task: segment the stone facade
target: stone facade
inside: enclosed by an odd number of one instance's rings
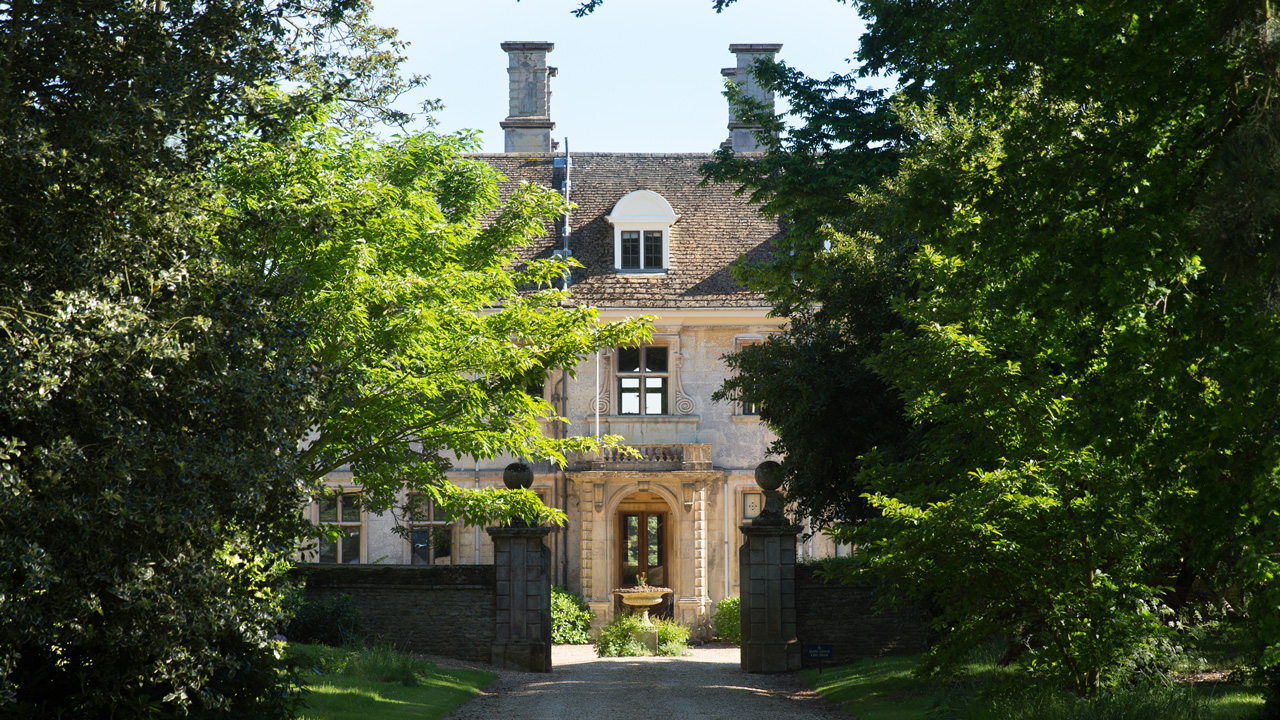
[[[505,43],[509,64],[508,154],[474,155],[503,174],[503,195],[526,181],[569,194],[575,207],[568,217],[549,223],[524,252],[528,258],[545,258],[566,249],[579,263],[568,283],[575,302],[598,308],[603,321],[646,315],[654,317],[651,347],[663,356],[659,410],[623,407],[624,355],[635,350],[613,348],[581,359],[573,373],[552,371],[542,395],[569,424],[548,425],[547,432],[620,436],[639,456],[615,452],[575,459],[566,469],[534,463],[534,490],[569,517],[567,525],[549,532],[549,581],[582,594],[603,623],[618,607],[614,589],[638,579],[639,571],[673,590],[669,603],[657,609],[689,625],[705,627],[715,601],[741,593],[736,557],[744,538],[739,526],[759,509],[759,493],[752,476],[775,437],[748,408],[710,399],[730,372],[723,357],[782,329],[764,297],[738,284],[729,268],[734,261],[767,259],[783,228],[728,185],[703,185],[699,169],[712,154],[580,153],[568,156],[513,144],[514,120],[549,124],[548,43]],[[408,541],[393,533],[394,517],[363,516],[360,563],[408,563],[414,555]],[[458,457],[449,478],[462,488],[501,487],[502,468],[519,458],[500,457],[479,461]],[[448,563],[492,563],[493,541],[478,528],[453,527]],[[756,57],[778,51],[777,45],[733,46],[738,62],[732,76],[751,93],[759,94],[745,70]],[[636,243],[661,238],[660,267],[649,257],[634,268],[623,255],[623,232]],[[831,555],[837,550],[827,537],[803,535],[794,550],[800,559]],[[640,207],[660,207],[664,213],[649,228]],[[332,481],[358,489],[358,478],[335,473]],[[744,127],[730,127],[740,141]]]

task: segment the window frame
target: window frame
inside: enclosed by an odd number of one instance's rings
[[[622,273],[647,273],[666,272],[668,263],[668,229],[651,227],[618,227],[617,232],[617,254],[616,269]],[[637,265],[628,267],[626,247],[628,233],[636,233],[636,255]],[[651,253],[653,246],[649,244],[650,235],[658,235],[656,252]],[[650,262],[656,260],[656,265]]]
[[[642,344],[633,347],[623,346],[615,348],[613,361],[618,401],[616,415],[628,417],[666,417],[672,415],[672,407],[671,396],[674,383],[674,373],[672,367],[673,352],[671,346],[663,344]],[[651,378],[663,380],[661,395],[662,413],[647,413],[647,381]],[[626,380],[639,380],[639,385],[636,391],[638,395],[638,412],[632,413],[623,411],[625,394],[623,385]],[[666,370],[662,372],[653,372],[646,370],[647,362],[647,352],[649,348],[662,348],[666,353]],[[633,349],[639,350],[639,372],[625,372],[621,369],[622,351]]]

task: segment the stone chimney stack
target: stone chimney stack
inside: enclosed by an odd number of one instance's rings
[[[509,54],[509,116],[499,124],[505,131],[505,152],[552,152],[551,130],[556,126],[550,121],[549,108],[550,96],[549,79],[557,74],[556,68],[546,66],[547,54],[555,48],[551,42],[503,42],[500,47]]]
[[[764,104],[772,110],[774,102],[773,93],[764,91],[751,73],[752,66],[758,58],[772,58],[781,48],[782,44],[731,44],[728,49],[736,55],[736,67],[722,69],[721,74],[733,80],[746,95]],[[731,136],[721,145],[736,152],[761,152],[763,148],[756,139],[755,132],[761,130],[760,126],[746,124],[737,118],[735,110],[731,105],[729,109],[729,119],[728,126]]]

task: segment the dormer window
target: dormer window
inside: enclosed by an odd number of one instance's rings
[[[670,228],[681,217],[676,214],[669,203],[659,194],[648,190],[637,190],[620,199],[606,219],[614,226],[615,269],[620,272],[651,273],[664,273],[669,266]]]
[[[622,257],[620,269],[627,270],[656,269],[665,268],[664,257],[664,232],[660,230],[623,230],[621,234],[621,253]]]

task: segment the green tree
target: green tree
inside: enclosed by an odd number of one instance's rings
[[[504,201],[499,195],[499,176],[487,163],[463,156],[477,147],[473,135],[410,134],[388,142],[307,121],[295,128],[287,142],[247,138],[232,149],[220,167],[224,219],[223,248],[245,265],[254,265],[263,281],[280,280],[291,288],[279,301],[281,314],[316,318],[308,346],[314,365],[323,369],[319,408],[300,458],[303,472],[314,482],[347,465],[359,479],[365,506],[381,510],[395,506],[403,487],[425,492],[473,525],[517,515],[555,519],[562,515],[542,506],[531,492],[462,491],[445,480],[450,454],[489,458],[501,453],[564,461],[564,452],[594,448],[594,438],[553,439],[544,432],[544,423],[559,421],[548,403],[525,392],[531,382],[542,382],[551,368],[574,368],[578,358],[598,348],[638,342],[647,330],[641,322],[599,324],[594,309],[571,304],[569,295],[551,284],[563,277],[567,267],[550,259],[521,258],[520,249],[536,234],[545,232],[565,209],[559,194],[530,184],[516,188]]]
[[[762,402],[784,449],[803,446],[797,431],[838,433],[857,454],[839,478],[848,495],[865,495],[879,514],[849,530],[870,565],[903,591],[935,602],[944,638],[930,658],[943,665],[991,634],[1011,635],[1032,650],[1032,665],[1085,693],[1121,676],[1127,663],[1149,651],[1162,631],[1160,611],[1197,577],[1218,588],[1233,584],[1253,593],[1249,609],[1269,646],[1263,663],[1278,661],[1276,547],[1280,325],[1275,301],[1280,147],[1277,142],[1275,25],[1263,4],[1168,2],[1026,6],[988,0],[926,6],[879,0],[857,4],[869,24],[859,48],[863,74],[890,73],[900,84],[893,97],[838,93],[853,77],[816,82],[779,67],[760,67],[761,78],[789,97],[801,98],[806,125],[776,141],[760,164],[725,154],[708,175],[741,183],[777,211],[801,218],[781,263],[742,272],[800,320],[796,333],[737,361],[749,373],[725,391]],[[856,422],[820,426],[780,390],[789,382],[815,395],[862,370],[872,372],[892,398],[846,397],[853,416],[879,406],[893,420],[895,398],[911,430],[888,441],[858,433]],[[842,338],[831,372],[779,377],[750,375],[750,364],[772,352],[771,367],[785,368],[789,353],[808,369],[813,337]],[[789,469],[790,491],[804,506],[847,513],[835,493],[816,494],[800,460]],[[802,188],[837,183],[849,203],[835,199],[816,206]],[[839,143],[860,133],[878,140],[852,149]],[[885,112],[901,132],[883,133]],[[868,316],[844,315],[864,305]]]
[[[304,328],[262,302],[276,291],[210,252],[213,226],[204,212],[211,197],[199,171],[234,113],[245,111],[251,86],[288,72],[277,11],[307,12],[293,4],[18,2],[0,9],[0,318],[0,711],[15,717],[125,717],[180,713],[262,717],[287,715],[292,701],[269,637],[278,619],[279,566],[301,529],[293,511],[304,496],[290,457],[311,410]]]
[[[462,140],[415,138],[385,149],[360,136],[298,135],[322,111],[348,129],[408,119],[385,109],[386,100],[420,82],[398,77],[395,35],[367,25],[368,4],[354,0],[327,2],[97,2],[15,2],[0,8],[0,444],[0,713],[8,717],[287,717],[298,697],[271,636],[282,619],[287,567],[309,529],[299,514],[322,470],[341,460],[390,476],[393,463],[454,449],[476,453],[505,448],[553,455],[560,448],[518,433],[535,427],[530,415],[547,410],[505,391],[517,372],[531,373],[570,358],[572,342],[622,337],[591,325],[589,310],[559,308],[554,292],[516,298],[502,269],[516,244],[553,206],[545,194],[526,189],[483,227],[478,213],[497,209],[491,174],[457,156]],[[418,453],[400,422],[408,401],[422,400],[445,430],[419,426],[428,448]],[[457,501],[465,515],[543,511],[527,497],[503,501],[481,497]],[[233,159],[269,159],[268,148],[318,154],[300,167],[233,167]],[[272,188],[219,184],[268,180],[272,172],[330,194],[311,204],[293,184]],[[411,234],[401,240],[359,237],[361,222]],[[520,281],[549,277],[555,269],[534,263]],[[383,412],[393,434],[371,439]],[[346,184],[316,172],[356,172]],[[442,273],[430,292],[418,271]],[[449,304],[447,310],[425,310],[428,296]],[[321,433],[300,455],[299,442],[315,429]],[[299,199],[293,212],[273,199]],[[449,375],[429,382],[419,372]]]

